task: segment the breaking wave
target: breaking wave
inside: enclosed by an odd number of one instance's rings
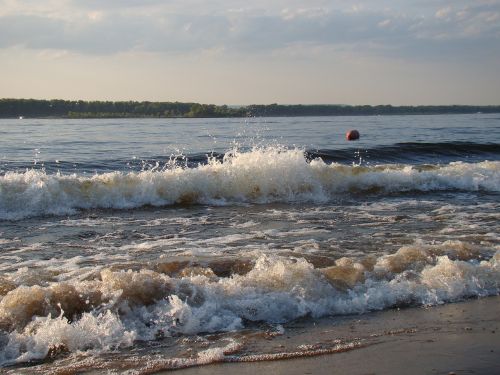
[[[318,158],[309,161],[304,151],[296,149],[266,148],[244,152],[234,151],[226,153],[222,159],[215,157],[209,159],[207,164],[191,168],[176,166],[167,169],[136,172],[113,172],[94,175],[90,177],[75,175],[49,174],[43,171],[8,172],[0,177],[0,219],[14,220],[32,216],[70,214],[80,209],[101,208],[127,209],[150,205],[155,206],[165,206],[177,204],[200,204],[221,205],[245,202],[254,203],[310,201],[321,202],[348,194],[385,194],[411,192],[426,192],[450,190],[500,192],[500,161],[486,161],[474,163],[457,162],[441,165],[421,165],[391,164],[372,166],[329,164]]]
[[[138,340],[149,341],[177,335],[238,330],[253,322],[284,323],[305,316],[316,317],[367,312],[399,306],[432,305],[480,296],[496,295],[500,294],[500,251],[496,248],[482,248],[459,241],[448,241],[440,244],[425,244],[420,242],[400,248],[396,253],[379,257],[339,258],[333,266],[323,268],[315,267],[305,259],[263,255],[244,261],[240,259],[222,267],[221,263],[200,265],[174,262],[157,264],[153,267],[133,271],[99,270],[85,280],[71,280],[40,285],[18,285],[7,277],[0,278],[0,366],[57,356],[62,353],[93,350],[102,351],[131,346]]]

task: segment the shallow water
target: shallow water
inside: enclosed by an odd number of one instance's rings
[[[500,116],[478,115],[343,117],[320,118],[148,120],[0,120],[0,362],[6,369],[48,371],[99,370],[99,363],[108,362],[106,370],[123,371],[120,363],[127,357],[131,372],[145,368],[140,358],[159,354],[163,360],[197,365],[217,361],[224,351],[236,357],[245,355],[241,343],[254,334],[280,334],[284,324],[303,319],[359,313],[396,307],[440,304],[475,297],[500,294]],[[361,132],[360,142],[345,142],[343,134],[353,127]]]

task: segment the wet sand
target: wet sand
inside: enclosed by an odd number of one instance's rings
[[[181,375],[253,374],[364,374],[500,374],[500,297],[487,297],[443,306],[397,309],[358,316],[322,319],[312,323],[307,321],[286,325],[284,334],[248,342],[242,352],[228,357],[222,361],[243,360],[252,361],[243,363],[220,363],[178,370],[174,373]],[[335,342],[356,343],[352,349],[332,354],[320,355],[322,349]],[[287,360],[265,360],[278,352],[291,354]],[[294,355],[302,351],[311,355],[303,358]]]

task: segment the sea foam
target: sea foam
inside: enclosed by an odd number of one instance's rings
[[[42,171],[8,172],[0,177],[0,219],[14,220],[32,216],[47,215],[72,214],[81,209],[100,208],[127,209],[150,205],[159,206],[178,204],[205,204],[220,205],[245,202],[254,203],[307,201],[312,202],[323,202],[341,195],[362,193],[381,194],[415,191],[422,192],[448,190],[499,192],[500,188],[500,162],[488,162],[471,163],[457,162],[444,165],[415,166],[398,164],[371,166],[328,164],[319,159],[308,161],[303,150],[274,147],[243,152],[235,151],[228,152],[222,161],[213,158],[206,164],[194,168],[174,167],[164,170],[133,172],[116,172],[99,174],[89,177],[75,175],[48,174]]]
[[[167,336],[239,330],[249,322],[285,323],[304,316],[320,317],[328,315],[357,314],[394,307],[442,304],[467,298],[500,294],[500,250],[493,248],[480,248],[461,241],[447,241],[440,244],[417,243],[400,248],[396,253],[379,257],[339,258],[333,266],[318,269],[302,258],[261,255],[254,259],[252,265],[238,268],[233,264],[227,264],[225,268],[239,271],[227,275],[221,264],[203,267],[193,267],[188,264],[178,264],[150,269],[119,271],[104,268],[95,279],[54,282],[47,286],[32,286],[14,285],[14,281],[6,279],[0,282],[9,284],[7,288],[1,288],[0,305],[0,365],[46,358],[60,353],[87,350],[107,351],[115,348],[131,346],[136,340],[151,341]]]

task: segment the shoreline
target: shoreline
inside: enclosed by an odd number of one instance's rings
[[[40,99],[28,99],[0,98],[0,118],[37,118],[41,117],[78,119],[109,118],[236,118],[269,117],[310,117],[333,116],[435,115],[468,114],[500,114],[500,105],[469,105],[459,104],[437,105],[392,105],[388,104],[368,105],[322,104],[276,104],[220,105],[189,102],[131,101],[91,101],[52,99],[48,100]]]
[[[127,119],[134,120],[157,119],[161,120],[168,119],[235,119],[264,118],[281,118],[320,117],[376,117],[385,116],[389,117],[402,116],[434,116],[457,115],[491,114],[500,114],[500,111],[496,112],[465,112],[415,113],[396,113],[374,114],[364,114],[360,113],[354,114],[337,114],[331,115],[327,114],[297,115],[272,115],[238,116],[223,116],[219,117],[209,116],[198,116],[194,117],[178,116],[94,116],[20,116],[0,117],[0,120],[84,120],[123,120]]]
[[[285,334],[268,339],[265,343],[252,343],[246,344],[253,350],[261,345],[261,351],[270,353],[276,348],[309,347],[334,340],[357,341],[362,345],[330,354],[323,354],[319,350],[317,355],[292,356],[283,360],[270,360],[277,357],[261,355],[254,361],[235,363],[229,360],[207,365],[176,370],[175,373],[181,375],[210,375],[234,373],[245,375],[253,375],[257,373],[266,373],[294,375],[303,374],[455,374],[497,374],[500,365],[500,295],[431,307],[419,307],[389,310],[354,316],[326,318],[314,321],[285,325]],[[171,372],[158,369],[150,373],[166,374]]]

